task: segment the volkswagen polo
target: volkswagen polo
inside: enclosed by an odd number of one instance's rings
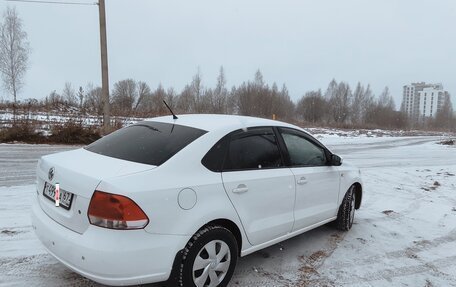
[[[246,255],[330,222],[343,231],[352,228],[355,209],[360,208],[363,191],[359,169],[346,163],[303,129],[283,122],[249,117],[221,115],[183,115],[176,118],[169,116],[150,119],[121,129],[83,148],[41,157],[37,167],[37,190],[32,210],[32,224],[38,237],[50,254],[72,270],[97,282],[112,285],[126,285],[167,281],[174,286],[226,286],[234,271],[238,257]]]

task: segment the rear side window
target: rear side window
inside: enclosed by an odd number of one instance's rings
[[[275,135],[272,128],[255,128],[244,131],[240,131],[232,135],[228,148],[228,152],[223,169],[224,171],[237,170],[259,169],[270,168],[275,168],[283,166],[282,160]]]
[[[86,147],[85,149],[92,152],[115,158],[146,164],[159,166],[169,159],[186,146],[201,136],[206,133],[206,131],[190,127],[167,123],[151,122],[141,122],[119,130],[102,138]]]
[[[214,145],[203,158],[202,160],[202,164],[208,169],[214,172],[221,172],[223,167],[223,163],[225,158],[227,147],[229,139],[229,136],[226,136],[223,138]]]

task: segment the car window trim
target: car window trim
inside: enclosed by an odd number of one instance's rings
[[[279,128],[278,126],[274,126],[273,129],[276,136],[278,140],[278,143],[281,155],[285,166],[289,168],[291,165],[291,161],[286,144],[279,130]]]

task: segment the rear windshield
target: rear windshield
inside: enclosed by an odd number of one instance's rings
[[[186,146],[201,136],[206,133],[206,131],[190,127],[173,124],[147,121],[148,122],[141,122],[119,130],[104,137],[89,145],[85,149],[92,152],[115,158],[151,165],[160,165],[169,159]]]

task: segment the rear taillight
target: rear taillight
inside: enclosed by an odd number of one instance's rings
[[[107,193],[99,191],[95,191],[91,199],[88,211],[88,215],[90,223],[97,226],[113,229],[142,229],[148,224],[149,220],[145,213],[142,210],[134,201],[127,197],[119,195]]]

